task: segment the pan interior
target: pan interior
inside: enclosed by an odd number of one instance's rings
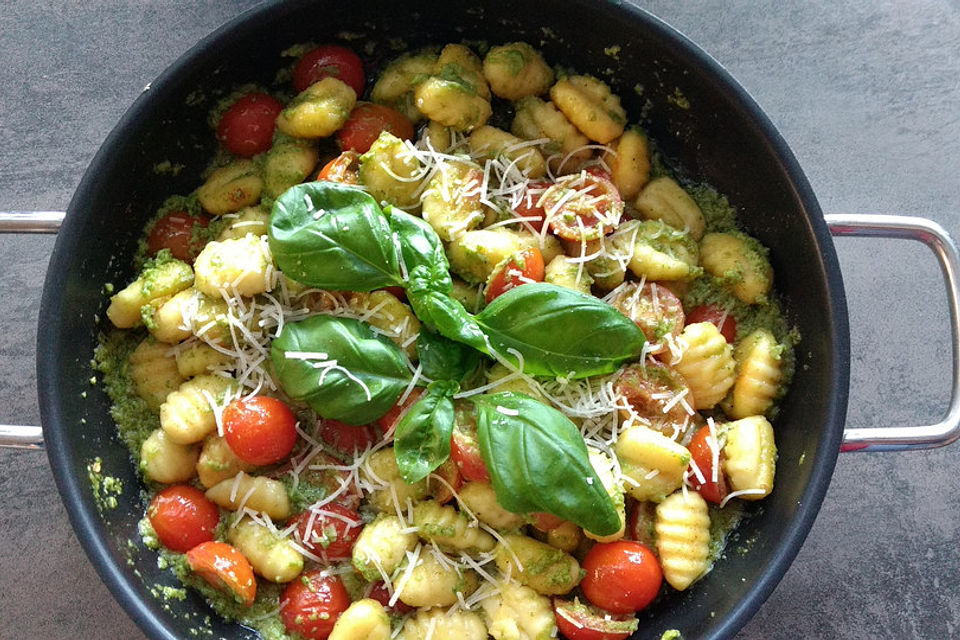
[[[849,354],[845,306],[833,248],[810,188],[785,144],[751,99],[714,61],[656,19],[629,5],[572,0],[478,5],[459,0],[430,0],[416,4],[297,2],[262,7],[244,15],[199,43],[140,97],[111,134],[89,168],[71,204],[52,259],[42,302],[38,363],[42,418],[52,467],[78,537],[111,591],[148,635],[155,638],[185,637],[191,628],[209,625],[214,635],[255,639],[257,634],[220,621],[194,593],[182,601],[159,599],[149,593],[156,583],[177,586],[170,573],[158,569],[154,553],[142,548],[136,528],[144,507],[137,476],[109,414],[109,400],[99,388],[90,389],[90,361],[104,317],[105,283],[125,284],[132,276],[130,262],[142,227],[167,195],[189,193],[216,149],[206,118],[209,108],[234,87],[252,81],[270,86],[286,60],[280,53],[294,43],[342,41],[378,59],[392,58],[401,49],[463,41],[498,43],[525,40],[540,48],[548,61],[605,79],[622,99],[632,122],[644,113],[642,123],[667,156],[687,173],[711,183],[739,209],[741,225],[769,248],[786,316],[800,331],[795,379],[775,425],[779,455],[775,490],[742,525],[715,569],[690,590],[659,602],[643,613],[638,638],[658,637],[663,630],[678,628],[686,638],[731,636],[754,613],[787,569],[813,522],[833,470],[846,408]],[[87,464],[100,457],[104,472],[123,482],[118,508],[99,512],[90,489]],[[181,168],[176,174],[156,171],[163,160]]]

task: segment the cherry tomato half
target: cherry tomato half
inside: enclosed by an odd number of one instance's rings
[[[355,454],[363,451],[377,442],[381,439],[380,433],[372,425],[363,425],[355,426],[331,419],[323,419],[320,424],[318,434],[321,440],[338,450],[350,454]]]
[[[463,479],[458,466],[453,459],[448,459],[433,471],[427,478],[427,487],[429,495],[438,503],[442,504],[448,502],[455,497],[456,493],[463,484]]]
[[[167,548],[179,553],[184,553],[200,543],[213,540],[220,516],[218,507],[206,497],[202,491],[187,485],[175,485],[166,488],[155,495],[147,509],[148,518],[161,543]]]
[[[191,215],[181,211],[168,214],[156,221],[147,238],[147,247],[150,254],[155,256],[161,249],[169,249],[174,258],[192,263],[207,242],[194,232],[196,228],[205,228],[209,225],[210,219],[207,215]]]
[[[689,471],[689,482],[701,495],[708,502],[718,504],[730,493],[722,467],[721,450],[708,425],[698,430],[694,435],[687,447],[691,454],[691,467]],[[701,481],[693,468],[694,463],[705,481]],[[717,481],[713,481],[713,475],[716,468]],[[718,464],[714,466],[715,458]]]
[[[235,101],[222,116],[217,126],[217,137],[223,147],[232,154],[243,157],[251,157],[270,149],[274,133],[276,119],[284,107],[276,98],[264,93],[254,92],[246,94]]]
[[[415,607],[408,605],[397,599],[395,603],[391,606],[389,603],[391,598],[391,594],[382,580],[371,584],[369,593],[365,596],[377,601],[385,608],[401,615],[414,611]]]
[[[414,132],[413,123],[403,114],[389,107],[379,104],[364,102],[357,105],[351,113],[348,119],[337,133],[337,142],[341,149],[354,151],[361,154],[367,152],[375,141],[383,131],[387,131],[399,138],[408,140],[413,138]]]
[[[258,466],[271,464],[281,461],[291,453],[297,438],[295,414],[281,401],[267,396],[256,396],[232,401],[224,410],[222,415],[224,436],[232,451],[243,461]]]
[[[226,543],[215,541],[208,541],[195,546],[187,552],[186,559],[192,570],[217,589],[231,593],[239,603],[248,606],[253,604],[256,594],[256,581],[252,567],[249,562],[238,549]]]
[[[626,421],[638,416],[648,421],[650,426],[672,437],[690,424],[690,416],[687,411],[687,407],[694,407],[694,401],[690,389],[682,376],[671,367],[649,358],[645,364],[634,363],[622,369],[614,384],[614,389],[620,408],[620,415]],[[676,400],[682,394],[682,400]]]
[[[703,322],[708,322],[712,323],[716,326],[727,342],[731,344],[735,342],[737,327],[736,319],[730,314],[726,312],[717,305],[709,304],[704,304],[693,308],[686,317],[686,323],[691,324]]]
[[[480,451],[475,418],[472,412],[461,412],[457,411],[451,441],[451,452],[450,457],[457,466],[463,479],[469,482],[490,482],[491,478]]]
[[[685,317],[681,301],[669,289],[654,282],[647,282],[641,287],[632,282],[623,288],[610,300],[610,304],[634,321],[643,332],[648,342],[652,344],[662,343],[667,336],[678,337],[683,330]]]
[[[358,97],[363,94],[365,83],[365,75],[362,61],[358,55],[346,47],[330,44],[319,46],[305,53],[297,62],[293,71],[293,82],[297,93],[302,92],[313,84],[327,77],[333,77],[340,80],[352,88]]]
[[[534,182],[528,184],[526,190],[519,203],[513,209],[515,216],[523,218],[537,218],[526,222],[539,233],[542,229],[546,214],[543,207],[540,204],[540,199],[545,191],[553,184],[549,182]]]
[[[619,615],[612,615],[587,603],[582,603],[577,600],[569,601],[554,598],[553,605],[558,629],[563,636],[570,640],[621,640],[628,637],[638,626],[635,616]]]
[[[397,425],[409,408],[419,400],[424,391],[422,388],[414,388],[403,402],[395,405],[382,416],[375,421],[383,432],[385,438],[392,438]]]
[[[305,572],[286,587],[280,598],[280,617],[287,631],[292,634],[296,634],[308,640],[327,640],[340,614],[350,606],[350,597],[340,579],[334,576],[330,576],[319,570]]]
[[[508,260],[493,273],[488,281],[485,293],[486,300],[488,304],[507,291],[523,284],[531,282],[543,282],[545,275],[545,267],[541,252],[535,246],[520,251]]]
[[[364,521],[356,511],[336,503],[330,503],[314,511],[308,510],[297,515],[291,522],[297,524],[297,537],[307,549],[327,560],[340,560],[350,558],[353,546],[363,529]]]
[[[575,241],[596,240],[613,231],[619,223],[624,209],[624,205],[619,193],[614,185],[604,172],[598,170],[593,172],[585,171],[560,178],[544,192],[539,201],[545,211],[550,230],[562,239]]]
[[[612,613],[625,614],[640,611],[650,604],[658,594],[662,583],[662,571],[658,560],[651,549],[640,543],[626,540],[607,543],[600,543],[591,548],[584,559],[582,566],[586,573],[580,585],[584,593],[591,603]]]
[[[359,183],[359,154],[353,151],[345,151],[338,156],[324,165],[317,177],[317,181],[327,181],[355,185]]]

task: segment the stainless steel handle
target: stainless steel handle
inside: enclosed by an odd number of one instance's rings
[[[65,213],[58,211],[41,211],[37,212],[0,212],[0,233],[57,233],[65,217]],[[35,426],[0,425],[0,447],[9,447],[29,449],[43,449],[43,439],[42,428]]]
[[[842,451],[882,451],[924,449],[947,445],[960,438],[960,322],[960,308],[958,304],[958,276],[960,272],[960,256],[956,245],[945,229],[935,222],[924,218],[882,215],[837,214],[824,216],[832,234],[836,236],[866,236],[917,240],[928,246],[938,258],[944,276],[949,309],[952,344],[952,385],[950,405],[945,417],[939,422],[932,425],[882,428],[852,428],[844,431]]]
[[[65,217],[65,212],[55,211],[22,212],[17,211],[11,212],[0,212],[0,233],[57,233]]]

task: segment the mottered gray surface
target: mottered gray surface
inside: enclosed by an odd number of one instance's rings
[[[794,3],[766,2],[652,2],[643,4],[710,52],[741,82],[767,112],[794,151],[827,213],[889,213],[930,217],[960,237],[960,4],[945,1]],[[738,638],[742,640],[812,638],[960,638],[960,492],[955,491],[960,445],[926,452],[842,455],[817,522],[788,574]],[[144,86],[196,40],[254,2],[92,0],[85,3],[44,0],[6,0],[0,10],[0,210],[63,209],[102,140]],[[848,426],[884,426],[937,421],[946,407],[951,372],[946,307],[938,268],[927,250],[897,242],[856,239],[837,242],[851,316],[853,361]],[[105,589],[74,538],[43,453],[4,450],[0,452],[0,636],[28,640],[105,637],[134,639],[143,637]],[[34,346],[41,288],[53,237],[0,236],[0,421],[36,424]]]

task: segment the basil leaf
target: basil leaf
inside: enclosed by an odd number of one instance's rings
[[[477,369],[479,362],[479,353],[465,344],[451,340],[423,326],[417,340],[417,347],[419,362],[426,377],[435,380],[449,380],[461,382]]]
[[[326,315],[317,315],[298,322],[286,324],[271,346],[271,359],[284,392],[295,400],[306,402],[320,416],[354,425],[366,424],[384,415],[395,403],[412,378],[402,350],[390,341],[375,334],[368,325],[357,320]]]
[[[454,405],[452,397],[459,389],[459,384],[447,381],[440,381],[429,384],[426,392],[406,413],[396,427],[394,447],[395,455],[401,475],[405,482],[412,484],[426,477],[449,458],[452,433],[454,425]]]
[[[640,355],[645,341],[644,334],[636,324],[608,303],[588,295],[552,284],[536,283],[513,288],[493,300],[485,309],[475,316],[476,322],[489,339],[490,350],[520,365],[507,349],[515,350],[522,355],[524,372],[530,375],[580,378],[614,372],[624,362]]]
[[[419,319],[445,337],[464,344],[489,355],[486,337],[474,318],[461,303],[444,292],[435,289],[428,268],[421,265],[412,270],[407,288],[408,301]]]
[[[418,267],[425,267],[431,289],[443,293],[450,293],[452,289],[452,279],[449,272],[449,265],[441,240],[429,223],[418,217],[413,216],[391,206],[384,210],[408,274],[412,273]]]
[[[398,265],[397,250],[389,223],[372,196],[357,188],[330,182],[308,182],[291,187],[277,199],[272,210],[269,229],[270,248],[278,267],[288,276],[299,282],[319,288],[356,291],[366,291],[403,284]]]
[[[477,427],[481,454],[489,471],[498,502],[503,508],[517,513],[546,512],[571,521],[589,531],[601,536],[615,533],[621,527],[618,512],[590,463],[586,446],[577,427],[562,413],[524,394],[512,392],[471,397],[477,408]]]

